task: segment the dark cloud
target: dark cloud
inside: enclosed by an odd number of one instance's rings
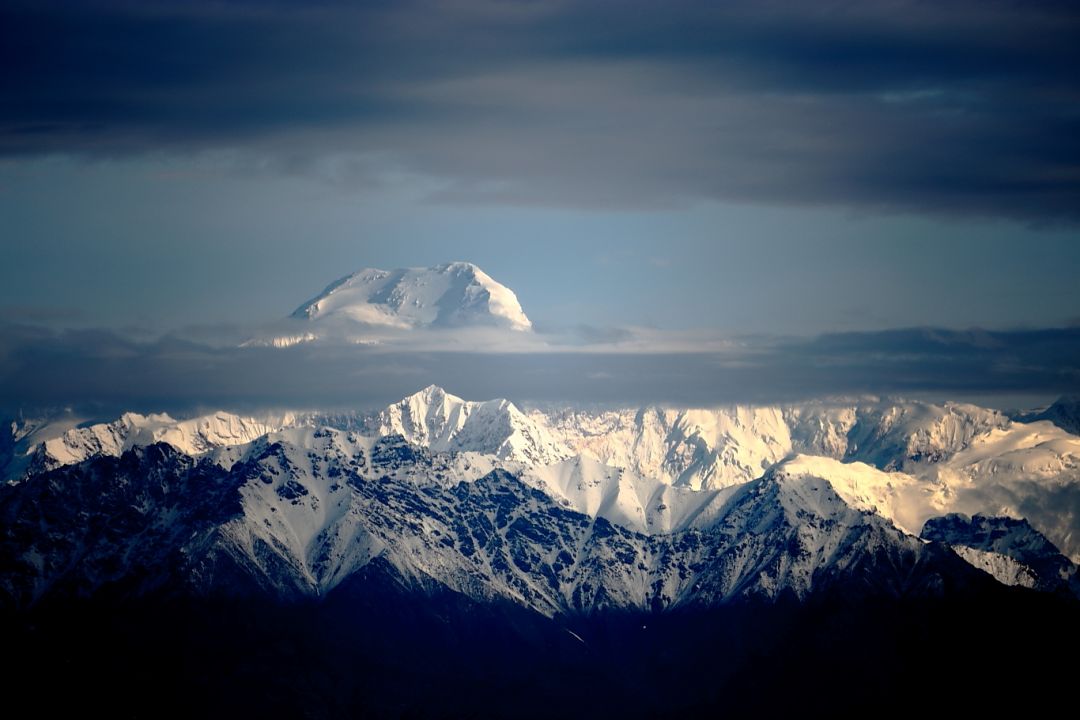
[[[1030,221],[1076,220],[1080,213],[1080,86],[1080,14],[1072,2],[870,2],[866,3],[708,2],[336,2],[120,1],[84,3],[6,2],[0,19],[0,152],[10,156],[64,153],[100,155],[238,148],[272,169],[326,174],[339,181],[376,182],[390,173],[417,173],[434,181],[434,200],[595,205],[671,204],[704,198],[773,203],[839,204],[874,209],[1014,217]]]
[[[240,410],[271,407],[378,407],[435,382],[467,398],[508,397],[519,400],[562,401],[628,404],[653,402],[698,405],[744,402],[784,402],[831,395],[910,395],[932,393],[940,397],[1006,394],[1060,394],[1080,391],[1080,330],[1073,328],[1009,332],[914,330],[828,335],[810,339],[748,338],[723,351],[683,352],[608,352],[500,353],[404,352],[352,346],[302,345],[286,349],[217,347],[172,336],[141,343],[110,332],[91,330],[59,332],[8,324],[0,329],[0,411],[62,406],[85,406],[115,413],[122,410],[177,411],[222,407]]]

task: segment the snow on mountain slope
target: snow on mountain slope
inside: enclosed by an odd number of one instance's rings
[[[184,420],[175,420],[167,414],[142,415],[135,413],[126,413],[113,422],[71,427],[36,444],[31,444],[23,449],[30,471],[40,471],[80,462],[94,456],[118,456],[127,449],[164,442],[189,455],[199,455],[217,447],[239,445],[249,442],[277,429],[297,422],[297,416],[291,413],[259,418],[241,417],[223,411]]]
[[[1060,553],[1058,548],[1026,520],[1007,517],[971,516],[953,513],[945,516],[932,518],[926,522],[921,533],[922,538],[950,545],[957,553],[977,567],[983,569],[1005,584],[1035,588],[1044,591],[1064,590],[1080,597],[1080,576],[1077,565]]]
[[[1080,439],[1046,421],[1027,424],[1014,423],[1003,429],[995,430],[974,439],[970,446],[942,462],[924,464],[911,471],[923,481],[940,485],[948,489],[948,512],[1005,516],[1026,519],[1074,562],[1080,560]]]
[[[909,470],[914,465],[941,461],[968,447],[975,439],[993,430],[1010,427],[1011,421],[1000,412],[968,404],[948,402],[940,405],[926,402],[872,400],[845,407],[822,402],[785,407],[784,412],[798,451],[864,462],[884,470]]]
[[[777,468],[761,479],[738,488],[707,532],[729,539],[728,557],[718,565],[724,570],[719,577],[698,577],[699,585],[721,590],[729,597],[741,594],[774,597],[787,593],[802,599],[824,586],[838,585],[854,596],[873,586],[876,592],[900,597],[917,587],[919,592],[942,593],[942,576],[925,570],[939,563],[953,571],[957,568],[939,554],[939,550],[897,529],[880,515],[850,507],[826,480],[808,475],[794,475]],[[878,573],[869,569],[883,564],[906,569],[901,574]]]
[[[419,594],[444,587],[478,600],[504,598],[547,615],[597,612],[611,608],[648,610],[840,591],[847,597],[922,595],[981,581],[963,562],[897,530],[881,517],[850,508],[823,480],[777,474],[720,494],[709,523],[672,533],[648,535],[570,510],[503,469],[485,472],[477,456],[432,453],[394,436],[373,441],[345,431],[296,429],[252,442],[244,458],[227,470],[209,458],[195,460],[163,443],[69,465],[0,490],[0,603],[21,606],[48,596],[92,595],[104,589],[115,598],[145,593],[264,594],[287,598],[320,596],[377,558],[402,586]]]
[[[888,519],[907,533],[917,535],[927,518],[941,514],[948,501],[945,488],[921,481],[912,476],[896,472],[884,472],[862,462],[843,463],[835,459],[817,456],[797,455],[776,465],[769,471],[769,475],[823,479],[830,483],[836,493],[854,509],[876,513]]]
[[[973,566],[987,573],[1004,585],[1035,589],[1039,581],[1034,571],[1024,564],[1006,555],[996,552],[981,550],[961,545],[952,545],[952,550],[959,556]]]
[[[660,478],[676,486],[718,489],[752,480],[794,452],[866,462],[882,469],[903,470],[920,463],[940,461],[968,446],[975,438],[991,430],[1011,425],[1009,419],[997,412],[969,405],[867,400],[855,405],[814,401],[796,406],[759,407],[739,406],[713,408],[679,409],[654,407],[616,410],[588,410],[569,408],[533,408],[527,414],[538,426],[547,426],[551,434],[577,454],[584,454],[643,476]]]
[[[733,489],[697,491],[673,486],[656,479],[641,477],[586,456],[577,457],[543,467],[530,468],[522,477],[523,481],[540,489],[563,506],[593,518],[601,517],[610,522],[643,534],[671,533],[707,524],[732,493]]]
[[[169,415],[126,413],[115,421],[82,426],[78,420],[56,424],[43,423],[32,432],[24,428],[12,452],[22,461],[9,463],[7,477],[17,477],[27,470],[40,471],[75,463],[97,455],[115,456],[132,447],[164,442],[189,455],[201,455],[215,448],[239,446],[282,428],[327,426],[356,431],[375,437],[398,433],[414,443],[436,451],[458,450],[489,454],[502,461],[544,466],[571,456],[571,452],[523,414],[512,402],[500,399],[482,402],[466,401],[432,385],[376,413],[325,414],[310,412],[293,412],[247,417],[221,412],[177,421]],[[223,463],[235,462],[235,453],[217,455]]]
[[[576,409],[531,410],[528,415],[536,424],[550,428],[551,434],[575,453],[592,457],[606,464],[626,469],[640,476],[659,478],[670,484],[695,489],[717,489],[745,482],[760,476],[764,471],[791,451],[792,441],[779,409],[738,407],[713,410],[649,408],[592,411]]]
[[[42,442],[57,436],[83,423],[85,419],[68,411],[53,415],[45,415],[26,418],[11,419],[6,427],[5,440],[12,446],[29,442]]]
[[[340,279],[329,286],[319,295],[293,312],[293,318],[315,321],[339,319],[364,325],[411,329],[430,327],[495,326],[517,331],[529,331],[533,327],[512,291],[494,280],[474,264],[463,262],[453,262],[429,268],[403,268],[390,271],[365,269]]]
[[[366,424],[367,434],[380,435],[400,434],[410,442],[438,452],[456,450],[490,454],[501,460],[513,461],[533,465],[546,465],[571,456],[569,450],[507,400],[500,399],[481,402],[463,400],[436,386],[430,386],[379,412]]]
[[[798,456],[775,467],[799,475],[821,477],[832,483],[839,494],[855,507],[873,509],[909,532],[916,533],[929,518],[948,513],[985,514],[1024,518],[1076,563],[1080,539],[1080,440],[1045,422],[1028,425],[1016,424],[974,438],[968,448],[938,462],[909,463],[910,473],[884,472],[863,463],[842,463],[830,458]]]
[[[115,453],[134,444],[164,440],[186,452],[199,453],[211,447],[241,443],[256,436],[262,426],[268,431],[292,425],[326,425],[378,435],[396,433],[434,450],[466,450],[495,454],[501,459],[542,466],[581,454],[644,477],[657,478],[679,487],[717,489],[750,481],[795,452],[868,462],[882,469],[914,468],[948,458],[990,428],[1009,427],[1009,421],[995,412],[969,406],[869,402],[856,406],[818,403],[784,407],[735,407],[704,409],[645,408],[595,411],[569,408],[522,411],[508,400],[466,401],[431,386],[377,413],[337,415],[302,412],[263,418],[243,418],[223,413],[190,420],[175,420],[164,415],[126,415],[115,422],[51,434],[44,467],[80,460],[96,452]],[[24,440],[22,449],[26,454],[34,448]]]
[[[420,482],[380,471],[344,474],[332,507],[341,520],[317,534],[303,564],[323,593],[359,562],[376,555],[393,568],[403,583],[421,592],[436,583],[480,600],[503,597],[548,615],[618,608],[654,609],[680,605],[713,605],[745,598],[803,597],[849,583],[861,593],[896,595],[925,592],[939,584],[938,573],[965,575],[959,564],[917,569],[935,551],[889,525],[883,518],[849,508],[824,481],[785,477],[769,478],[728,492],[706,527],[670,534],[647,536],[597,518],[562,509],[556,501],[499,469],[473,481],[448,485]],[[330,496],[308,490],[306,473],[266,473],[277,466],[263,463],[243,489],[263,483],[258,494],[245,495],[245,505],[261,507],[284,494],[294,513],[271,521],[247,511],[244,528],[265,526],[277,541],[268,544],[291,555],[300,551],[289,543],[288,532],[311,521]],[[401,444],[395,451],[403,454],[402,466],[417,472],[445,460]],[[362,548],[344,564],[335,559],[320,566],[313,557],[342,557],[326,551],[325,539],[352,538],[344,547]],[[377,465],[381,449],[374,446],[369,464]]]
[[[0,425],[0,481],[16,479],[24,475],[31,467],[36,448],[46,441],[59,437],[68,431],[78,427],[87,420],[67,410],[59,413],[43,414],[39,416],[14,418]]]
[[[1051,422],[1065,431],[1075,435],[1080,435],[1080,396],[1070,395],[1061,397],[1044,410],[1018,414],[1014,418],[1021,422],[1036,422],[1045,420]]]
[[[468,402],[431,386],[379,412],[332,415],[297,413],[261,418],[243,418],[222,413],[186,420],[129,414],[112,423],[66,429],[61,433],[47,425],[11,430],[4,452],[15,457],[7,467],[40,470],[76,462],[97,454],[116,455],[130,447],[164,441],[191,455],[222,447],[237,448],[214,456],[226,468],[243,456],[242,444],[285,426],[330,426],[374,437],[397,434],[432,451],[472,452],[490,456],[492,462],[524,477],[571,508],[643,531],[660,532],[687,526],[685,519],[709,504],[690,490],[713,491],[745,483],[786,462],[790,471],[829,479],[845,499],[860,508],[873,508],[912,533],[929,517],[949,512],[980,513],[1025,517],[1074,560],[1080,557],[1080,439],[1046,422],[1015,423],[996,412],[966,405],[866,400],[853,404],[814,402],[787,407],[690,409],[648,408],[634,410],[534,409],[525,414],[507,400]],[[585,462],[586,457],[620,470],[621,474]],[[832,457],[845,463],[810,460],[812,455]],[[905,471],[886,475],[884,469]]]
[[[400,437],[376,439],[327,428],[298,428],[271,434],[252,444],[232,471],[243,479],[240,489],[243,515],[225,526],[224,531],[248,558],[272,558],[272,564],[260,567],[263,572],[272,576],[283,561],[292,568],[291,576],[301,578],[304,591],[318,594],[327,591],[383,550],[383,544],[358,522],[354,493],[349,491],[348,480],[367,477],[392,478],[420,489],[421,485],[470,481],[491,472],[494,466],[490,459],[470,453],[433,456],[404,442]],[[261,547],[275,547],[276,553],[270,556],[258,552]]]
[[[305,593],[316,593],[353,567],[360,566],[379,550],[379,545],[358,528],[343,521],[349,512],[348,496],[339,480],[345,472],[366,467],[372,443],[353,434],[328,431],[291,430],[264,437],[247,448],[246,458],[232,466],[233,473],[244,479],[239,488],[244,515],[226,524],[224,532],[246,557],[253,558],[268,577],[275,577],[283,560],[291,571],[285,575],[297,579],[299,588]],[[269,555],[259,552],[260,547],[274,547],[275,553]]]

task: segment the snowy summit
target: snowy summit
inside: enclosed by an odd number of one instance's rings
[[[514,292],[496,281],[475,265],[465,262],[452,262],[429,268],[404,268],[392,270],[364,269],[338,280],[293,313],[294,318],[316,321],[332,318],[340,318],[367,325],[402,329],[491,326],[520,331],[531,331],[532,323],[524,313]]]

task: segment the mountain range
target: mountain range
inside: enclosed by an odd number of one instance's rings
[[[1073,555],[1068,503],[1049,514],[1038,493],[1058,492],[1068,499],[1080,480],[1076,462],[1080,438],[1045,421],[1018,422],[999,412],[970,405],[865,399],[857,402],[818,401],[796,405],[759,407],[586,409],[569,407],[522,407],[508,400],[466,401],[432,385],[379,411],[328,414],[310,411],[270,413],[248,417],[222,412],[179,420],[163,415],[125,414],[113,422],[95,423],[68,416],[8,422],[3,442],[7,459],[4,474],[9,480],[102,455],[118,455],[124,450],[161,441],[188,455],[203,456],[215,449],[234,448],[219,454],[226,465],[249,442],[286,428],[327,426],[372,437],[395,435],[434,452],[470,452],[557,483],[556,476],[586,472],[593,466],[615,469],[645,485],[686,491],[719,490],[758,478],[775,465],[818,463],[817,472],[831,476],[835,484],[860,488],[863,500],[910,532],[916,532],[927,517],[951,512],[1003,511],[1017,517],[1026,516]]]
[[[35,663],[57,668],[54,656],[88,653],[63,680],[85,696],[123,676],[137,678],[143,689],[118,702],[127,715],[151,712],[162,693],[190,699],[190,714],[288,716],[546,716],[551,712],[647,717],[756,710],[769,697],[777,708],[851,711],[918,681],[926,657],[973,683],[981,676],[951,647],[927,648],[926,643],[956,643],[989,629],[1005,653],[1046,657],[1057,636],[1073,637],[1080,586],[1080,440],[1069,424],[1074,403],[1066,397],[1047,410],[1011,415],[973,405],[870,397],[828,399],[780,405],[606,407],[462,399],[432,384],[384,408],[349,411],[298,409],[242,415],[221,411],[187,417],[129,412],[104,422],[66,411],[22,416],[0,425],[0,616],[11,644],[3,674],[22,688],[36,688]],[[274,340],[374,342],[384,330],[495,328],[502,332],[532,332],[514,294],[467,262],[426,269],[364,270],[339,280],[293,314],[303,332]],[[1059,669],[1040,662],[1013,673],[1026,683],[1062,679]],[[56,711],[77,710],[77,693],[57,699]],[[138,658],[150,658],[173,673],[151,673]]]
[[[927,643],[955,643],[999,625],[998,652],[1046,658],[1074,624],[1078,586],[1069,503],[1076,493],[1075,455],[1080,439],[1043,420],[1025,424],[974,406],[874,400],[779,407],[593,409],[524,407],[506,400],[467,401],[432,386],[379,411],[348,413],[287,412],[247,418],[220,412],[187,419],[129,414],[108,423],[23,419],[4,425],[8,480],[0,489],[0,614],[11,643],[4,675],[22,691],[51,697],[44,705],[62,712],[123,676],[138,686],[115,706],[139,715],[165,694],[185,698],[179,707],[217,717],[253,711],[268,716],[539,716],[551,711],[634,717],[713,712],[718,705],[749,713],[766,696],[775,708],[853,712],[883,693],[911,684]],[[79,673],[59,673],[74,695],[52,696],[32,690],[58,682],[29,672],[74,654]],[[1011,675],[1016,683],[1066,682],[1059,665],[1029,662]],[[854,687],[816,692],[831,681],[828,666],[841,667]],[[978,679],[972,666],[954,673],[964,687]],[[959,708],[980,705],[958,692],[946,695]],[[296,682],[265,685],[284,672]]]

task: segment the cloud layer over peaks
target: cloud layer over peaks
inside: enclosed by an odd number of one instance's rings
[[[381,346],[309,343],[283,348],[211,344],[173,335],[139,342],[104,330],[58,331],[4,324],[0,328],[0,412],[70,405],[103,408],[112,411],[186,411],[197,408],[313,408],[373,407],[384,405],[434,382],[463,397],[630,405],[664,403],[698,407],[734,403],[774,403],[841,395],[932,395],[939,398],[1020,395],[1050,396],[1080,392],[1080,328],[998,332],[920,329],[826,335],[810,338],[740,338],[693,343],[681,334],[662,345],[660,337],[578,339],[578,345],[542,346],[543,334],[529,335],[528,344],[509,352],[488,336],[470,336],[438,349],[439,332],[428,336],[429,345]]]

